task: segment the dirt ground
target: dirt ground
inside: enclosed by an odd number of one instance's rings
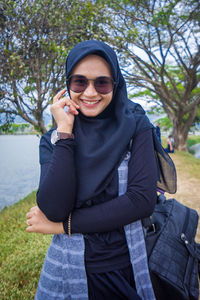
[[[171,156],[175,164],[177,172],[177,190],[176,194],[172,195],[166,194],[167,198],[173,197],[177,199],[180,202],[196,210],[200,217],[200,180],[191,176],[187,171],[187,165],[184,165],[184,161],[180,158],[180,156],[175,154],[171,154]],[[200,243],[200,221],[199,219],[199,224],[197,232],[196,240]]]

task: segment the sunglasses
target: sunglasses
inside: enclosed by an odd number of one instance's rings
[[[86,77],[82,75],[71,75],[67,80],[67,88],[76,93],[80,93],[84,91],[88,86],[89,82],[89,80],[94,81],[94,86],[97,92],[101,94],[107,94],[111,92],[113,90],[114,86],[115,83],[111,77],[101,76],[94,79],[89,79]]]

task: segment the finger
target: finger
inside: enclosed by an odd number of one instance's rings
[[[32,217],[35,212],[36,212],[38,208],[39,207],[35,206],[34,207],[33,206],[27,214],[26,215],[27,220],[28,219]]]
[[[75,110],[77,113],[77,109],[79,109],[79,106],[76,104],[72,102],[71,105]]]
[[[30,219],[32,217],[32,213],[30,212],[29,211],[26,215],[26,219]]]
[[[67,89],[66,88],[62,90],[55,95],[53,99],[53,103],[54,103],[58,102],[61,97],[63,96]]]
[[[78,104],[72,100],[69,101],[78,109],[80,108]]]
[[[30,214],[31,212],[33,216],[34,215],[40,210],[38,206],[35,206],[30,209]]]
[[[30,221],[30,220],[29,218],[26,222],[27,225],[30,226],[32,225]]]
[[[78,112],[74,106],[72,105],[70,105],[68,109],[69,112],[76,115],[77,113],[78,115]]]
[[[32,232],[32,228],[30,226],[26,228],[27,233],[28,232]]]
[[[77,109],[79,109],[79,105],[71,99],[70,99],[67,97],[63,97],[64,101],[65,99],[66,105],[70,106],[68,105],[72,105]]]
[[[74,115],[78,115],[79,112],[75,109],[73,108],[71,108],[71,105],[68,110],[68,113],[70,113]]]
[[[63,98],[59,100],[60,101],[55,102],[50,106],[50,110],[52,114],[57,111],[57,109],[61,108],[65,109],[64,108],[66,105],[66,100]]]
[[[72,105],[77,109],[81,108],[79,106],[79,105],[72,100],[68,98],[67,99],[71,105]]]
[[[77,108],[78,110],[79,106],[70,100],[67,99],[66,102],[67,107],[68,105],[69,111],[70,112],[74,114],[78,114]]]
[[[34,206],[29,210],[31,211],[35,211],[38,207],[39,206]]]
[[[26,229],[27,232],[36,232],[33,226],[28,226]]]

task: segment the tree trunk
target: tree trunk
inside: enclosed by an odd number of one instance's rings
[[[175,149],[182,151],[188,151],[187,144],[186,145],[187,139],[187,137],[188,135],[185,136],[181,130],[178,130],[174,128],[173,135],[174,135],[175,145]]]
[[[45,126],[42,117],[39,121],[38,119],[38,127],[40,128],[38,128],[41,133],[44,134],[47,130]]]
[[[190,128],[192,125],[196,116],[198,107],[198,103],[197,100],[195,104],[194,102],[190,107],[190,110],[186,113],[180,106],[177,113],[176,111],[174,114],[173,110],[170,110],[165,104],[165,111],[167,112],[168,116],[172,122],[173,126],[173,135],[175,143],[174,147],[178,150],[183,151],[188,151],[187,144],[187,140]]]
[[[190,127],[186,128],[185,126],[183,129],[182,124],[179,124],[177,119],[175,117],[172,121],[173,127],[173,135],[175,144],[174,145],[175,149],[182,151],[188,151],[187,144],[187,139]]]

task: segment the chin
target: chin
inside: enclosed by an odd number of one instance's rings
[[[87,117],[95,117],[99,115],[102,111],[102,110],[95,111],[95,110],[80,109],[81,113]]]
[[[82,112],[84,116],[85,115],[87,117],[95,117],[99,115],[101,113],[87,112]]]

